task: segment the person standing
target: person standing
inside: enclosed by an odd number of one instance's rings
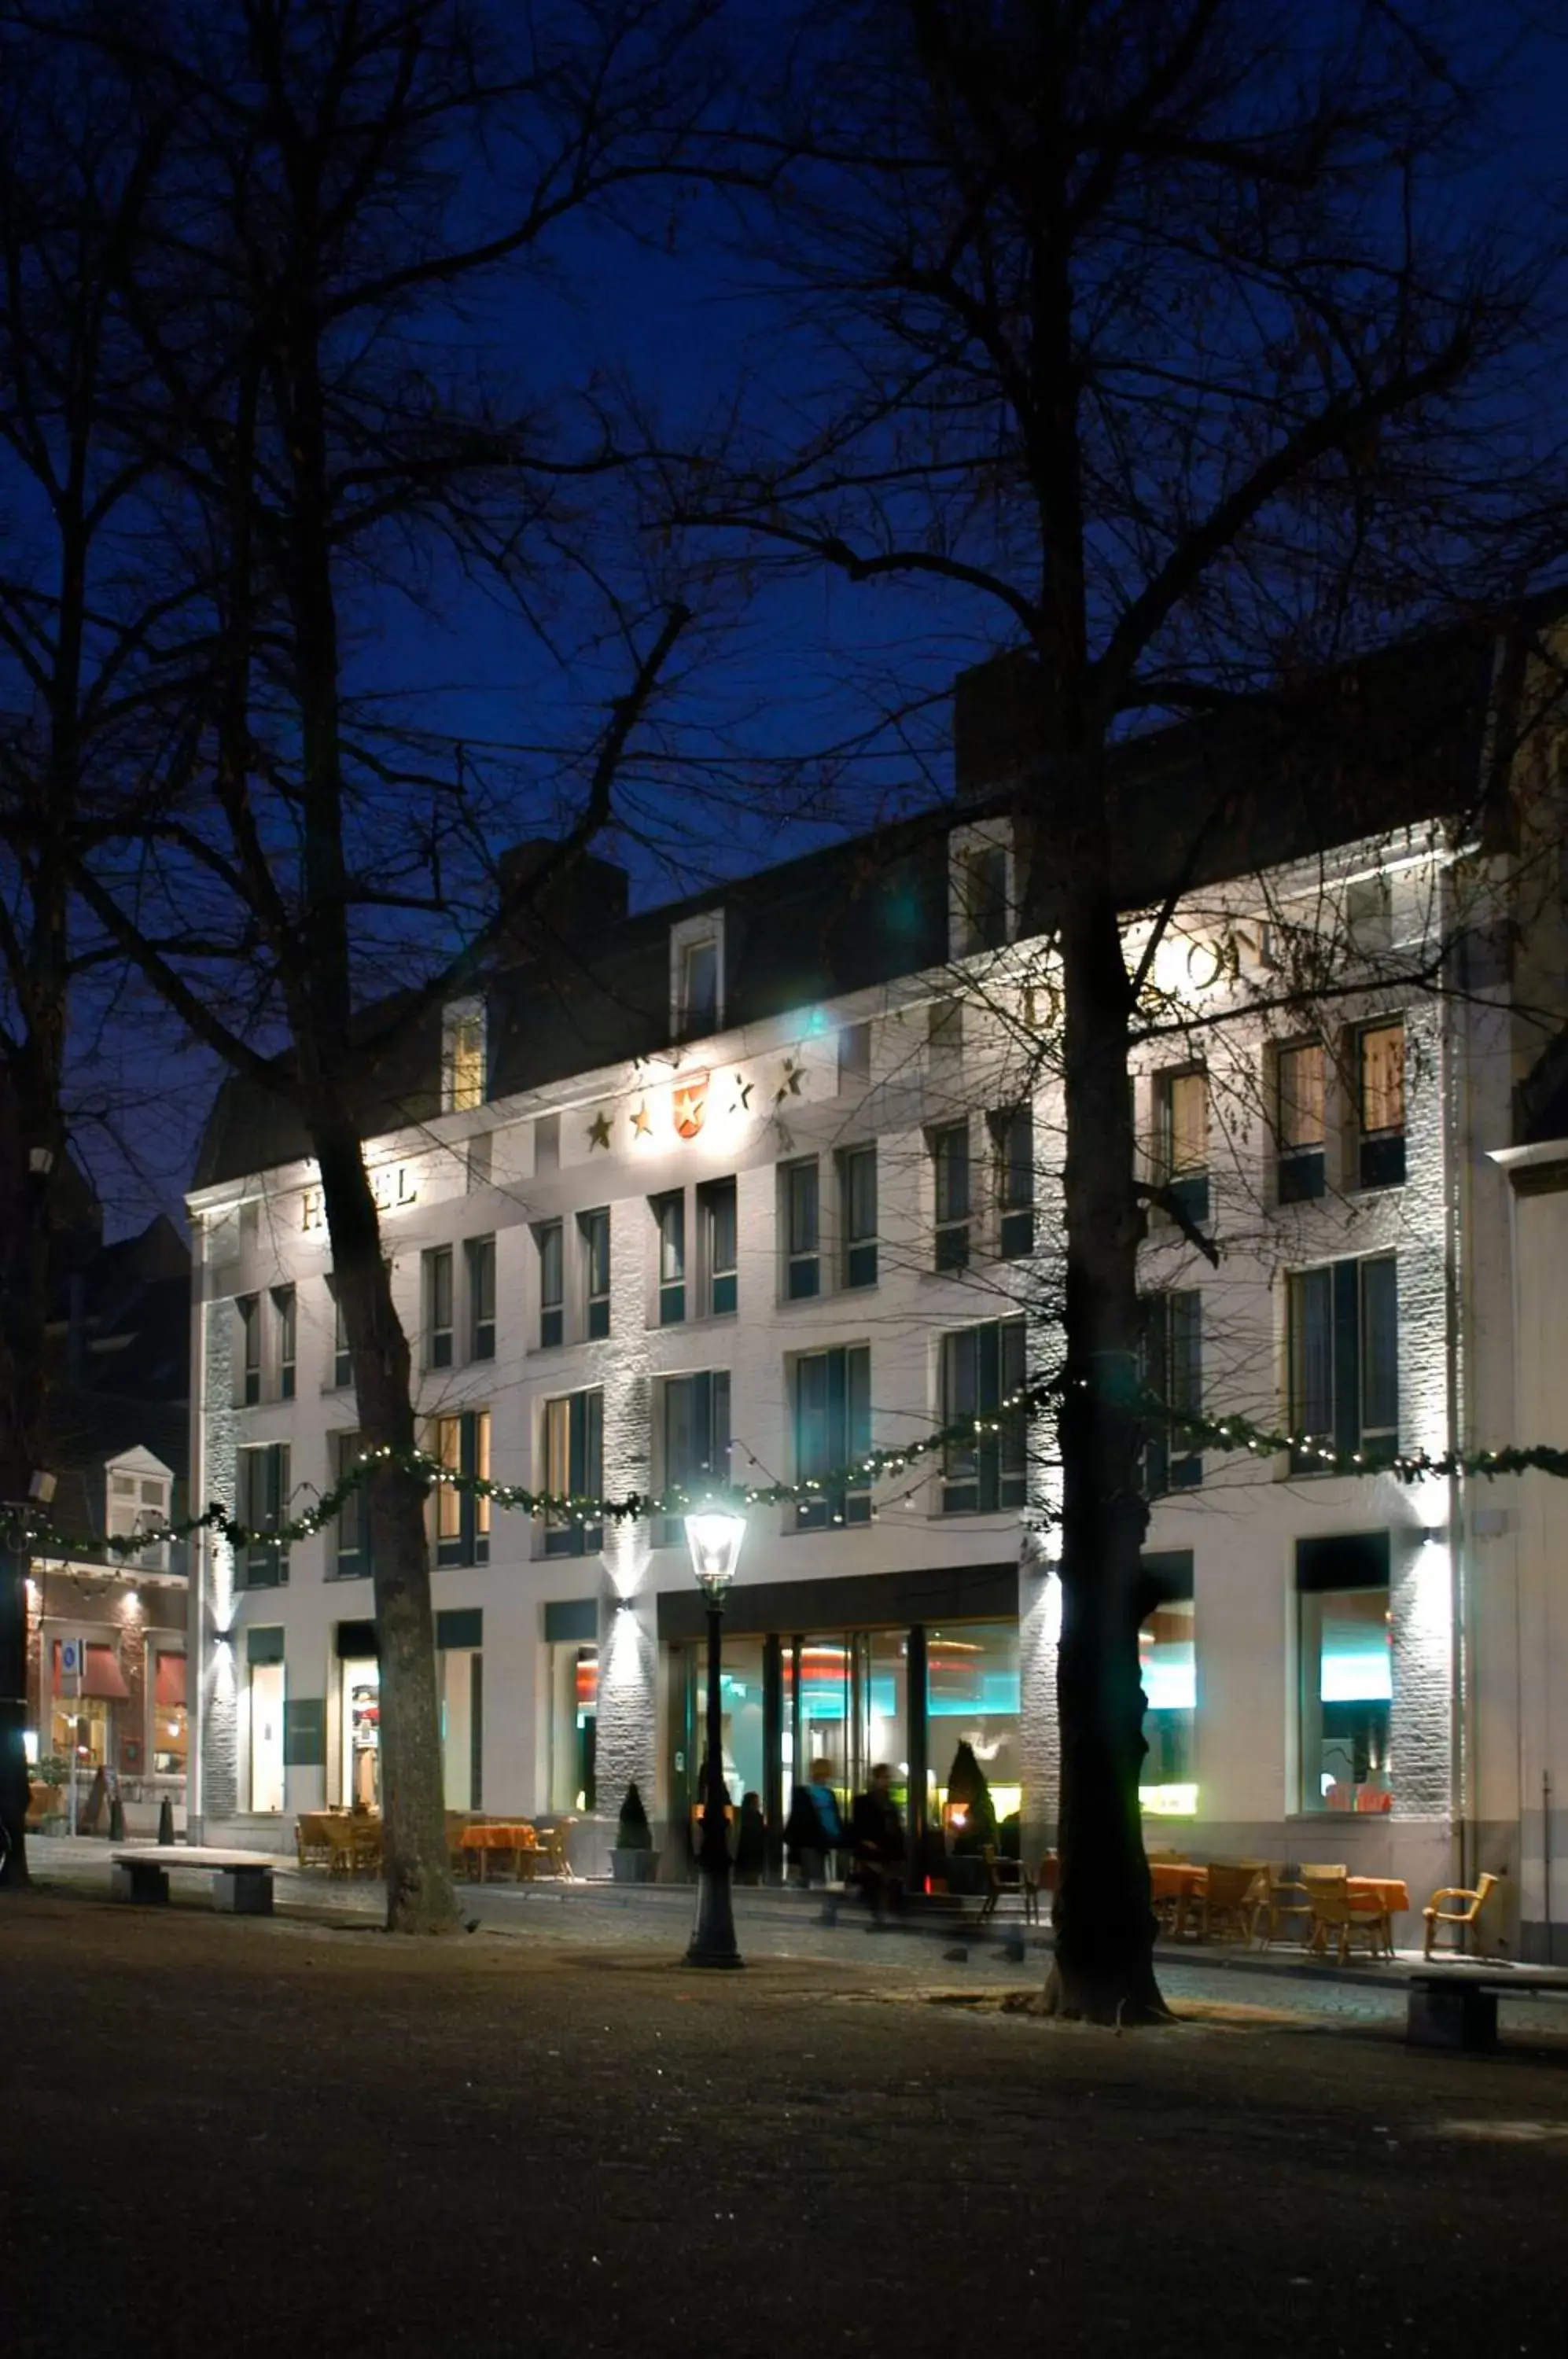
[[[832,1764],[823,1756],[811,1761],[809,1784],[795,1788],[785,1832],[786,1846],[797,1881],[806,1887],[825,1886],[829,1854],[844,1847],[847,1840],[831,1780]]]
[[[886,1763],[873,1767],[869,1788],[855,1799],[852,1815],[851,1836],[859,1874],[875,1922],[883,1922],[887,1908],[902,1908],[906,1868],[906,1848],[902,1821],[891,1791],[891,1769]]]

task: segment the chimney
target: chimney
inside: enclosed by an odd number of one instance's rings
[[[558,847],[549,840],[529,840],[510,847],[500,854],[499,874],[502,897],[521,896],[502,955],[515,960],[529,955],[550,938],[582,943],[620,924],[627,916],[630,881],[624,868],[582,851],[572,854],[532,899],[527,892],[528,880],[557,853]]]
[[[1040,697],[1039,667],[1027,649],[1015,649],[959,674],[953,689],[954,792],[959,803],[975,800],[1016,778],[1036,757],[1035,732]]]

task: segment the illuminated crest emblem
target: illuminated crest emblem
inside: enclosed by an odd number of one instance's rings
[[[675,1090],[673,1103],[673,1121],[678,1136],[684,1139],[694,1138],[703,1126],[709,1075],[703,1073],[692,1077]]]

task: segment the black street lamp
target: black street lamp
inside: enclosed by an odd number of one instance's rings
[[[731,1866],[726,1825],[726,1793],[724,1780],[721,1669],[722,1622],[725,1596],[732,1582],[746,1527],[744,1516],[720,1508],[706,1508],[685,1516],[685,1528],[695,1577],[706,1601],[708,1622],[706,1775],[698,1862],[697,1916],[684,1962],[698,1967],[739,1968],[745,1963],[736,1944],[732,1905]]]

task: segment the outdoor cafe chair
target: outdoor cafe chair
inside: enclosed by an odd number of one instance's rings
[[[1279,1936],[1283,1922],[1295,1919],[1292,1937],[1305,1946],[1312,1936],[1312,1913],[1310,1893],[1304,1882],[1285,1878],[1282,1865],[1278,1871],[1270,1864],[1259,1868],[1253,1893],[1252,1936],[1260,1948],[1268,1948]]]
[[[1251,1901],[1258,1873],[1255,1864],[1213,1862],[1208,1864],[1203,1890],[1197,1897],[1200,1940],[1226,1934],[1246,1943],[1251,1933]]]
[[[1469,1933],[1478,1928],[1479,1919],[1499,1880],[1493,1873],[1483,1873],[1475,1888],[1443,1887],[1434,1892],[1424,1910],[1424,1957],[1431,1959],[1440,1934],[1446,1929],[1453,1940],[1454,1950],[1462,1955],[1466,1950]],[[1460,1902],[1466,1905],[1458,1909],[1443,1908],[1443,1902]]]
[[[1332,1940],[1339,1963],[1347,1964],[1356,1935],[1366,1938],[1370,1954],[1377,1958],[1391,1952],[1387,1915],[1353,1908],[1345,1874],[1331,1877],[1302,1869],[1312,1914],[1312,1951],[1325,1957]]]

